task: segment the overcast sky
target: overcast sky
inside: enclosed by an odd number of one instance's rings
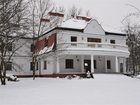
[[[126,5],[129,4],[130,4],[138,8],[139,10],[140,8],[140,0],[53,0],[57,6],[64,6],[65,8],[69,8],[73,6],[74,5],[79,8],[83,8],[82,9],[84,13],[85,11],[89,10],[92,17],[98,20],[99,22],[100,23],[105,26],[116,28],[120,28],[122,26],[121,22],[125,16],[129,13],[136,12],[136,9],[132,8],[133,7]]]

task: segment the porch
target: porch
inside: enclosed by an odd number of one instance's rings
[[[93,73],[124,73],[126,70],[126,58],[124,57],[113,56],[97,55],[65,55],[57,57],[56,64],[56,74],[77,74],[75,73],[80,74],[80,73],[82,74],[87,72],[88,71],[92,72]]]

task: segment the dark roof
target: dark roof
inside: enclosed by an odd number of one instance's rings
[[[53,28],[42,35],[40,37],[45,35],[57,29],[59,30],[63,30],[74,31],[83,32],[85,30],[83,29],[77,29],[69,28],[59,27],[55,27]],[[118,33],[108,32],[106,30],[105,35],[114,35],[121,36],[125,36],[127,35],[122,33]]]
[[[40,37],[45,35],[57,29],[59,30],[63,30],[74,31],[83,32],[84,29],[78,29],[66,28],[59,27],[55,27],[53,28],[42,35]]]
[[[126,34],[120,33],[107,32],[105,32],[105,35],[115,35],[122,36],[126,36]]]

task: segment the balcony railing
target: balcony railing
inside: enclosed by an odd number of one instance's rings
[[[68,48],[92,48],[105,49],[116,49],[126,51],[128,51],[128,47],[125,45],[116,44],[104,43],[99,43],[85,42],[80,43],[76,42],[73,42],[69,43],[64,43],[63,45],[67,47]]]

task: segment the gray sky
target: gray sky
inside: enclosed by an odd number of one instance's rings
[[[128,13],[136,12],[136,9],[132,8],[133,7],[126,5],[129,4],[130,4],[138,8],[139,10],[140,8],[140,0],[53,0],[57,6],[64,6],[65,8],[69,8],[73,6],[74,5],[79,8],[82,8],[83,12],[84,12],[88,10],[90,10],[90,13],[92,17],[96,19],[103,25],[110,27],[117,28],[117,29],[121,27],[122,26],[121,21]]]

